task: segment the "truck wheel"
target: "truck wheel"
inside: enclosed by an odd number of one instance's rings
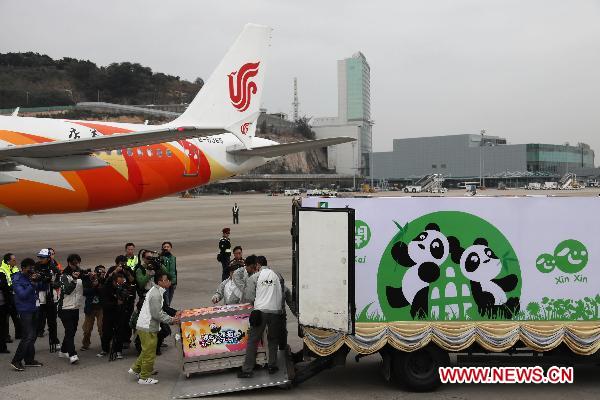
[[[410,390],[419,392],[432,391],[441,385],[438,368],[449,365],[449,354],[436,346],[432,345],[413,352],[395,352],[392,359],[392,374],[394,381],[404,384]]]
[[[416,188],[413,188],[412,191],[412,193],[416,193]]]
[[[404,188],[404,192],[407,193],[409,192],[408,188]]]

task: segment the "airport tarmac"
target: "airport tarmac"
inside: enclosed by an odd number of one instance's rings
[[[281,271],[291,286],[291,248],[290,244],[291,198],[282,196],[268,197],[263,194],[242,194],[229,196],[205,196],[189,199],[171,197],[111,210],[77,214],[24,217],[8,217],[0,226],[1,252],[14,252],[19,259],[35,255],[41,247],[56,248],[59,260],[64,263],[69,253],[76,252],[82,256],[84,268],[89,268],[99,264],[110,265],[128,240],[135,242],[138,248],[158,249],[163,240],[172,241],[178,262],[178,284],[173,306],[177,308],[191,308],[208,305],[221,274],[216,257],[221,228],[230,226],[232,245],[243,245],[245,254],[264,254],[274,268]],[[126,372],[135,357],[133,350],[125,350],[126,359],[112,362],[95,357],[99,349],[99,339],[95,330],[90,351],[80,352],[80,364],[72,366],[66,360],[49,353],[47,335],[36,342],[37,358],[45,367],[28,369],[24,372],[15,372],[9,365],[12,355],[0,353],[0,399],[30,400],[135,399],[167,399],[179,374],[176,351],[168,338],[169,346],[157,360],[159,385],[140,386]],[[409,393],[385,382],[378,371],[379,355],[362,358],[358,364],[349,356],[346,366],[326,371],[290,391],[273,388],[220,396],[220,399],[250,397],[313,399],[343,398],[348,399],[473,399],[522,399],[538,396],[550,400],[568,397],[583,399],[597,398],[599,387],[597,376],[600,371],[598,367],[576,367],[575,384],[568,385],[445,385],[436,392],[427,394]],[[293,316],[288,315],[289,342],[294,350],[301,348],[301,341],[296,337],[297,325]],[[547,195],[546,191],[497,191],[487,190],[480,193],[501,195],[524,194]],[[598,196],[599,189],[587,189],[582,191],[564,191],[552,194]],[[240,207],[240,225],[231,225],[231,209],[235,201]],[[81,344],[82,314],[76,340],[77,349]],[[448,195],[463,196],[463,191],[451,191]],[[379,195],[405,195],[401,192],[387,192]],[[16,350],[16,342],[8,345],[11,352]],[[59,335],[62,339],[62,327],[59,320]]]

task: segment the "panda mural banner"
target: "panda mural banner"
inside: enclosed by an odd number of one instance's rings
[[[351,208],[356,210],[355,236],[356,302],[356,323],[441,322],[568,322],[579,321],[596,322],[600,320],[600,215],[593,211],[600,201],[592,197],[487,197],[467,198],[433,197],[397,197],[393,198],[307,198],[302,202],[304,207]],[[600,322],[590,324],[598,329],[582,338],[587,346],[600,344]]]

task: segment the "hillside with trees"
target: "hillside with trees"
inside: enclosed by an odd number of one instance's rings
[[[99,66],[88,60],[79,60],[67,57],[57,60],[42,54],[29,52],[25,53],[0,53],[0,108],[62,106],[87,101],[99,101],[122,104],[174,104],[190,102],[203,85],[203,81],[200,77],[193,82],[186,81],[177,76],[173,76],[158,72],[153,72],[151,68],[130,62],[114,63],[107,66]]]

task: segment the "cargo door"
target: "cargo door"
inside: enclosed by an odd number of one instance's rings
[[[339,209],[331,208],[309,208],[295,207],[292,231],[294,241],[293,248],[294,257],[293,268],[294,280],[293,284],[300,325],[332,330],[347,334],[353,334],[355,318],[354,283],[354,209],[346,208]]]

